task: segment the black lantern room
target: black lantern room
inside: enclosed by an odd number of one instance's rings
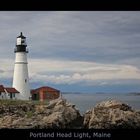
[[[26,41],[26,37],[24,37],[22,33],[21,31],[20,36],[17,37],[16,45],[15,52],[15,53],[18,52],[24,52],[28,53],[28,51],[26,47],[27,47]]]

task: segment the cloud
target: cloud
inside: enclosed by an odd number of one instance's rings
[[[2,11],[0,14],[1,21],[0,24],[0,29],[2,36],[0,37],[1,47],[0,57],[5,58],[9,57],[12,58],[14,57],[13,50],[15,46],[16,37],[21,30],[27,37],[27,41],[29,48],[31,58],[39,58],[62,59],[81,61],[95,61],[99,63],[117,63],[125,59],[132,59],[140,56],[140,40],[139,42],[140,33],[139,26],[140,22],[139,11],[129,11],[125,12],[121,11],[110,11],[106,12],[96,11],[90,11],[86,12],[82,11],[16,11],[10,12],[6,11]],[[138,61],[135,66],[140,65]]]
[[[59,84],[70,84],[82,82],[88,83],[92,83],[92,81],[104,80],[106,81],[111,80],[140,79],[140,69],[136,67],[129,65],[122,65],[104,64],[91,62],[71,61],[48,60],[41,59],[30,59],[29,68],[31,80],[36,81],[41,81],[54,83]]]
[[[4,73],[4,71],[2,70],[0,70],[0,73]]]
[[[130,83],[127,81],[132,81],[137,83],[140,78],[140,40],[140,28],[139,30],[140,20],[139,11],[107,11],[105,12],[99,11],[32,11],[0,11],[0,30],[2,35],[0,37],[1,48],[0,55],[0,75],[1,79],[8,78],[12,79],[14,68],[14,59],[15,55],[13,50],[15,46],[16,38],[22,30],[27,39],[27,42],[29,50],[28,58],[29,62],[29,69],[30,81],[33,82],[40,81],[58,84],[81,84],[83,83],[89,85],[98,85],[102,86],[107,85],[123,83]]]
[[[14,62],[11,61],[13,60],[5,59],[0,59],[0,66],[1,64],[0,73],[0,78],[2,79],[6,79],[14,77],[13,76],[13,72]],[[13,64],[13,65],[12,66],[12,64]]]
[[[48,59],[29,59],[29,73],[31,81],[47,81],[52,83],[61,84],[67,83],[68,84],[76,83],[81,82],[89,83],[93,81],[100,80],[104,80],[133,79],[140,79],[140,69],[134,66],[129,65],[125,65],[105,64],[92,62],[70,61],[64,60],[64,61]],[[0,62],[2,66],[3,64],[3,69],[1,70],[1,74],[0,74],[2,78],[7,78],[7,77],[11,78],[13,75],[14,68],[14,64],[12,60],[6,59],[0,59]]]

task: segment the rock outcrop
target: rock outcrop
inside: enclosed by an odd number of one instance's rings
[[[84,116],[84,128],[95,129],[117,129],[122,128],[120,129],[126,128],[131,129],[140,128],[140,112],[138,112],[134,110],[129,106],[128,105],[123,103],[119,101],[113,100],[109,101],[105,101],[98,104],[92,109],[86,112]]]
[[[69,103],[64,99],[61,99],[57,100],[50,101],[49,104],[37,104],[30,101],[30,102],[12,101],[14,102],[6,101],[7,102],[5,105],[5,101],[0,100],[0,128],[17,128],[15,129],[21,128],[28,129],[28,128],[32,129],[36,129],[36,128],[40,129],[44,128],[57,129],[71,129],[75,128],[78,129],[82,128],[91,129],[113,129],[122,128],[120,129],[127,128],[134,128],[132,129],[140,128],[140,112],[134,110],[129,106],[128,105],[118,101],[113,100],[109,101],[102,102],[98,104],[92,109],[88,111],[83,115],[85,116],[81,116],[78,109],[74,105]]]
[[[51,101],[49,105],[37,105],[30,103],[25,104],[21,104],[11,105],[12,104],[6,105],[2,104],[0,107],[0,128],[32,128],[30,129],[40,128],[81,128],[83,120],[83,119],[79,112],[75,107],[76,106],[69,103],[65,100],[63,99],[59,99],[61,100],[57,100]]]

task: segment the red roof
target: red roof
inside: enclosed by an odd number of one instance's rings
[[[32,89],[31,92],[31,94],[34,94],[35,92],[36,91]]]
[[[4,86],[2,85],[0,85],[0,92],[6,92],[4,90]]]
[[[57,92],[61,92],[60,91],[51,87],[45,86],[35,89],[31,90],[31,94],[33,94],[41,90],[44,90],[49,92],[49,91],[53,92],[53,91]]]
[[[19,91],[18,91],[14,88],[7,87],[5,88],[8,93],[19,93]]]

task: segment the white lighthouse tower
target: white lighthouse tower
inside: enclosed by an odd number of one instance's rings
[[[13,83],[13,87],[17,89],[20,92],[17,98],[23,100],[28,100],[30,96],[29,80],[28,73],[28,68],[27,55],[28,51],[26,41],[26,37],[23,36],[21,31],[20,37],[19,35],[17,38],[16,43],[16,47],[14,51],[15,53],[15,65],[14,70]]]

